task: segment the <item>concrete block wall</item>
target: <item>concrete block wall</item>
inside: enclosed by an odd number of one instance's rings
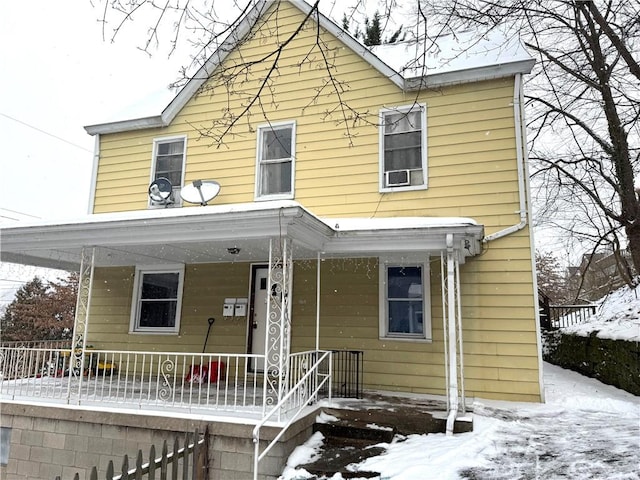
[[[1,427],[10,429],[10,450],[7,465],[0,466],[0,478],[4,480],[53,480],[57,476],[70,480],[77,471],[81,479],[88,480],[91,469],[94,465],[98,467],[99,478],[104,478],[109,461],[113,461],[116,471],[120,468],[125,454],[129,455],[130,465],[134,464],[138,450],[142,450],[144,459],[148,460],[150,446],[154,444],[158,457],[165,438],[171,450],[176,435],[182,442],[185,432],[193,432],[196,428],[202,432],[209,426],[209,480],[248,480],[252,478],[254,446],[252,439],[253,425],[164,417],[82,410],[75,408],[65,408],[12,404],[4,403],[0,412]],[[310,436],[314,415],[309,415],[293,425],[260,464],[261,480],[275,480],[280,474],[291,451]],[[261,430],[261,449],[278,433],[278,429],[267,427]]]

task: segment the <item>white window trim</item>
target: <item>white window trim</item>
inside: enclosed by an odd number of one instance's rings
[[[187,148],[187,135],[179,135],[177,136],[173,136],[154,138],[153,143],[149,184],[155,180],[156,166],[156,160],[158,144],[171,142],[180,140],[184,140],[184,147],[182,163],[182,169],[180,185],[173,185],[175,203],[171,205],[174,207],[182,206],[182,200],[179,194],[179,190],[184,186],[186,164]],[[150,199],[148,201],[148,208],[164,208],[163,206],[153,205]]]
[[[423,190],[428,188],[427,135],[427,125],[426,104],[418,103],[415,104],[381,109],[379,113],[379,192],[409,191],[414,190]],[[385,115],[388,113],[400,113],[409,112],[419,108],[421,111],[422,118],[421,145],[422,157],[423,185],[388,187],[385,186],[384,156],[384,127]]]
[[[261,201],[287,199],[293,199],[295,195],[294,189],[295,187],[295,173],[296,167],[295,163],[296,155],[296,121],[285,121],[283,122],[270,123],[259,125],[257,128],[256,166],[255,176],[254,197],[254,201]],[[291,184],[289,193],[266,195],[260,195],[261,189],[261,167],[264,162],[261,161],[262,149],[262,131],[269,130],[275,130],[287,127],[291,127],[292,131],[291,160]],[[279,163],[280,159],[278,162],[268,161],[264,163]]]
[[[129,334],[162,334],[173,335],[178,334],[180,330],[181,308],[183,295],[184,277],[184,271],[185,269],[183,264],[176,264],[172,265],[162,265],[136,266],[133,287]],[[139,305],[142,286],[142,281],[143,275],[149,273],[179,273],[175,326],[173,328],[143,327],[138,326],[138,318],[140,310]]]
[[[418,261],[410,261],[405,259],[396,261],[392,258],[379,258],[379,339],[389,341],[432,342],[431,294],[430,264],[429,259]],[[411,334],[389,334],[388,330],[387,273],[388,268],[399,266],[418,266],[422,267],[423,283],[423,335]]]

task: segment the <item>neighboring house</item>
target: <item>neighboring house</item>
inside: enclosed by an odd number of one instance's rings
[[[569,291],[575,296],[577,291],[580,301],[595,301],[624,285],[631,283],[634,273],[630,253],[626,250],[620,251],[601,252],[583,255],[579,266],[569,266],[567,271]]]
[[[542,400],[541,366],[523,113],[522,77],[535,63],[519,45],[500,48],[488,38],[472,44],[471,50],[444,63],[457,46],[443,38],[439,54],[426,54],[427,66],[406,61],[415,57],[416,46],[404,44],[365,48],[328,19],[313,12],[303,28],[284,48],[275,74],[261,91],[260,103],[250,104],[271,66],[274,43],[287,41],[311,10],[305,2],[259,2],[216,53],[158,116],[85,127],[97,139],[90,216],[76,220],[2,227],[2,260],[24,264],[80,270],[81,278],[71,366],[79,385],[76,391],[56,394],[86,419],[107,409],[135,408],[137,413],[224,421],[225,415],[254,426],[263,419],[278,425],[308,403],[310,396],[327,394],[327,385],[315,389],[331,371],[325,350],[363,351],[362,378],[365,390],[446,396],[450,425],[472,397],[538,402]],[[0,393],[7,404],[34,403],[54,408],[46,389],[19,389],[6,373]],[[219,191],[204,207],[181,200],[181,190],[197,204],[199,180],[207,197]],[[245,64],[242,80],[228,86],[222,78]],[[330,69],[323,67],[319,45],[329,53]],[[208,366],[210,383],[193,381]],[[221,139],[227,121],[246,111]],[[328,73],[343,83],[333,90]],[[139,385],[125,388],[125,380]]]

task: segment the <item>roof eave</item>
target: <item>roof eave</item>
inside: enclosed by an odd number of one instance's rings
[[[115,133],[127,131],[139,130],[151,128],[163,127],[168,125],[161,115],[107,123],[85,126],[84,129],[90,135]]]
[[[405,79],[404,88],[407,91],[415,91],[428,88],[434,88],[466,83],[509,77],[519,74],[525,74],[530,73],[535,63],[535,59],[531,58],[512,62],[454,71],[409,78]]]

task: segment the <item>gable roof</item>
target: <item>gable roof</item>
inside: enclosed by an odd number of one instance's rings
[[[518,42],[513,42],[506,48],[500,48],[500,38],[496,33],[492,38],[475,41],[471,34],[444,37],[426,48],[418,42],[405,42],[389,45],[382,45],[372,48],[366,47],[321,12],[316,11],[311,18],[319,22],[320,26],[342,42],[355,53],[404,91],[408,91],[510,76],[519,73],[530,73],[535,61]],[[85,130],[92,135],[168,126],[192,97],[208,79],[210,75],[250,33],[256,22],[277,0],[259,0],[254,6],[237,24],[223,42],[159,115],[85,126]],[[312,7],[304,0],[286,0],[306,15],[311,15]],[[460,40],[466,40],[466,47]]]

